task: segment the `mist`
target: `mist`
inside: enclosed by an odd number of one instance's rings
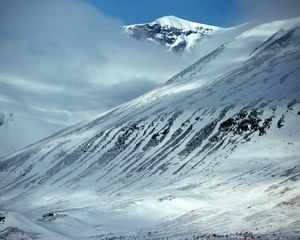
[[[39,86],[43,86],[44,92],[39,98],[43,102],[47,102],[47,95],[56,94],[57,107],[63,104],[71,108],[76,108],[76,98],[84,96],[86,100],[82,107],[88,108],[102,107],[107,98],[111,98],[111,103],[108,107],[130,99],[166,81],[179,70],[190,64],[178,55],[163,50],[158,46],[148,43],[141,43],[123,34],[121,30],[122,22],[108,17],[86,2],[77,0],[64,0],[44,1],[33,0],[25,1],[1,1],[0,14],[0,78],[1,84],[6,84],[10,86],[19,87],[21,82],[28,86],[31,94],[22,93],[28,96],[41,95]],[[1,91],[0,95],[10,95],[6,87],[6,92]],[[19,93],[18,98],[23,98]],[[124,88],[129,90],[124,92]],[[90,102],[91,106],[86,102]]]
[[[84,1],[78,0],[5,0],[0,2],[0,110],[1,116],[10,116],[3,120],[4,124],[0,127],[0,139],[4,139],[0,149],[0,156],[5,155],[78,122],[92,119],[104,112],[136,97],[164,83],[175,74],[190,64],[193,60],[165,50],[161,47],[151,43],[140,42],[123,33],[122,28],[123,23],[119,20],[106,16],[93,6]]]
[[[240,23],[250,21],[261,21],[265,22],[275,20],[279,20],[291,18],[300,16],[300,1],[296,0],[245,0],[241,1],[237,0],[235,2],[240,12],[238,15],[240,15],[238,19],[237,23]]]

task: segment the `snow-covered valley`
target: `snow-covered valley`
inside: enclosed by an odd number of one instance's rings
[[[163,85],[135,99],[110,110],[94,120],[82,122],[0,160],[0,237],[10,238],[75,239],[259,239],[298,239],[300,232],[300,189],[299,185],[300,167],[300,79],[300,17],[253,26],[240,26],[233,35],[195,63],[169,80]]]

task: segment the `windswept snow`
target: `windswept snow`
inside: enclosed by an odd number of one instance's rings
[[[1,213],[6,216],[0,228],[2,236],[24,234],[39,238],[50,238],[152,239],[298,239],[300,230],[299,218],[300,174],[300,97],[300,51],[300,17],[251,27],[240,26],[238,30],[234,29],[236,35],[228,41],[220,44],[207,55],[163,85],[133,100],[111,110],[94,120],[81,123],[0,160],[0,199]]]

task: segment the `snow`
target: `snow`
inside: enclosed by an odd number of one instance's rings
[[[252,232],[256,238],[269,238],[296,239],[300,229],[299,220],[299,159],[300,155],[299,122],[300,101],[299,96],[299,31],[296,27],[300,25],[299,18],[255,26],[240,26],[231,32],[230,41],[222,43],[209,54],[161,86],[129,102],[123,104],[90,121],[83,122],[5,158],[0,160],[0,212],[8,212],[7,219],[0,227],[0,231],[10,227],[15,227],[28,233],[38,233],[43,239],[66,238],[93,238],[124,237],[128,239],[161,239],[169,237],[175,239],[193,239],[193,235],[210,234],[230,235],[231,239],[242,239],[246,236],[234,233]],[[264,135],[255,127],[238,132],[239,122],[247,125],[253,122],[266,129]],[[52,212],[55,217],[41,221],[42,215]],[[235,123],[226,127],[220,127],[233,118]],[[283,126],[278,128],[277,123],[284,114]]]
[[[223,29],[219,27],[189,21],[173,16],[166,16],[158,19],[154,21],[149,23],[137,24],[128,25],[123,27],[124,31],[128,34],[133,36],[139,40],[141,39],[156,43],[164,46],[171,51],[188,53],[194,48],[197,43],[202,41],[205,37],[212,36]],[[155,26],[160,26],[160,28],[155,28]]]
[[[156,23],[162,26],[168,26],[173,27],[178,29],[189,30],[193,30],[199,28],[208,28],[214,30],[220,29],[220,27],[210,25],[202,24],[185,20],[174,16],[164,16],[154,21],[153,23]]]

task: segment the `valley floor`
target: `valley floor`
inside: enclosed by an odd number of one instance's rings
[[[204,234],[198,233],[194,233],[178,235],[175,234],[170,236],[164,235],[156,231],[152,232],[149,232],[145,234],[141,234],[137,233],[135,234],[113,234],[97,235],[89,237],[83,238],[81,239],[90,239],[113,240],[137,240],[141,239],[146,240],[169,240],[173,239],[180,240],[226,240],[274,240],[300,240],[299,233],[287,234],[283,234],[279,232],[268,233],[258,234],[259,233],[254,234],[250,232],[243,232],[231,234],[216,234],[208,233]],[[0,232],[0,239],[12,240],[17,239],[44,239],[44,237],[39,234],[27,232],[22,231],[17,228],[8,227],[8,228]],[[52,239],[51,235],[48,237]],[[55,237],[52,238],[55,239]]]
[[[91,209],[87,209],[73,210],[75,209],[62,212],[51,212],[44,214],[38,218],[33,216],[29,217],[30,214],[23,214],[11,211],[0,211],[0,239],[10,240],[19,239],[44,239],[48,240],[87,239],[116,240],[182,240],[209,240],[254,240],[300,240],[300,232],[296,228],[292,229],[283,228],[278,230],[272,230],[272,225],[265,223],[265,226],[256,226],[253,231],[236,231],[223,229],[217,233],[204,231],[196,228],[185,227],[185,223],[174,222],[166,228],[162,228],[161,225],[153,226],[150,220],[147,227],[142,221],[138,221],[137,216],[123,216],[127,213],[117,215],[113,213],[109,216],[105,217],[105,212],[102,216],[97,213],[94,217]],[[99,224],[89,224],[87,221],[88,218],[94,218],[89,220]],[[76,217],[73,215],[72,211],[76,211]]]

